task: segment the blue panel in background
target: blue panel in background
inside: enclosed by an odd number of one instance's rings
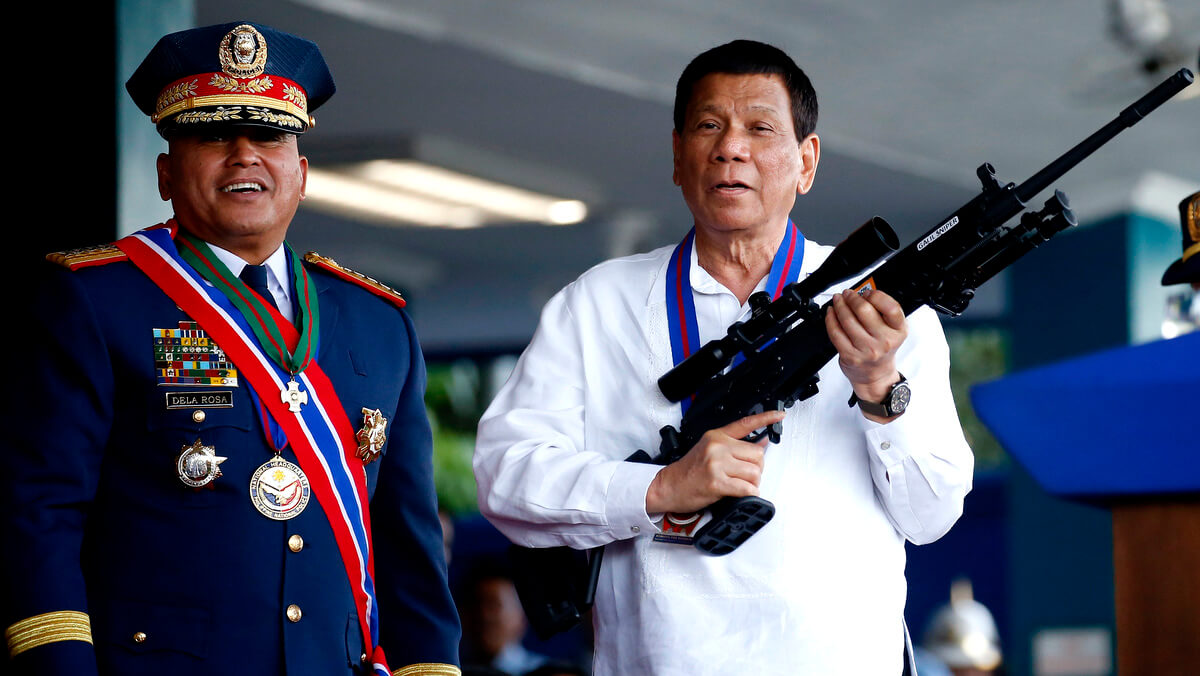
[[[1122,496],[1200,491],[1200,446],[1194,432],[1200,386],[1200,332],[1173,339],[1112,350],[1022,372],[973,388],[972,401],[978,415],[1003,445],[1049,493],[1063,497],[1103,499]]]

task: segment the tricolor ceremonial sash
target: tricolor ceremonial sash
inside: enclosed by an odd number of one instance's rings
[[[676,367],[700,347],[699,331],[690,279],[690,263],[695,234],[694,227],[675,248],[668,266],[665,294],[667,306],[668,325],[672,351],[673,363]],[[783,241],[774,256],[766,284],[766,290],[773,300],[778,299],[786,286],[797,281],[802,264],[805,239],[789,218]],[[680,402],[682,412],[686,413],[693,399],[690,395]],[[740,352],[732,361],[735,366],[745,358]]]
[[[390,675],[382,647],[378,645],[378,610],[373,578],[373,553],[364,466],[355,456],[357,444],[356,436],[332,385],[315,360],[293,377],[308,397],[308,403],[295,413],[279,397],[293,376],[268,354],[268,350],[279,350],[279,345],[260,345],[255,330],[225,293],[210,284],[181,256],[174,240],[178,226],[173,220],[133,234],[115,243],[141,271],[220,344],[257,396],[259,406],[283,432],[331,525],[354,595],[367,654],[376,674]],[[273,336],[280,336],[294,355],[301,340],[300,333],[271,306],[266,306],[254,295],[251,305],[268,313]]]

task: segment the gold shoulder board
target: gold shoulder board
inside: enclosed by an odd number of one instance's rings
[[[126,254],[112,244],[105,244],[46,254],[46,260],[66,267],[74,271],[86,267],[96,266],[127,259]]]
[[[355,284],[387,300],[400,308],[405,307],[406,302],[398,291],[368,276],[342,266],[332,259],[313,252],[309,252],[304,256],[304,260],[340,278]]]

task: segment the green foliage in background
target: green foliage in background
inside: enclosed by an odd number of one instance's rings
[[[476,487],[471,464],[476,434],[448,428],[438,423],[431,413],[431,422],[434,432],[433,436],[434,452],[433,462],[435,483],[440,509],[456,514],[477,511]]]
[[[1007,372],[1008,337],[1006,332],[992,327],[959,329],[947,327],[946,333],[951,355],[950,379],[954,400],[966,438],[975,454],[977,472],[1000,469],[1008,465],[1009,459],[998,442],[977,417],[969,400],[969,388],[975,384],[1000,377]]]
[[[440,508],[454,514],[477,511],[476,487],[471,464],[474,447],[477,422],[487,405],[480,382],[480,369],[472,361],[463,360],[450,363],[429,364],[427,389],[425,400],[433,431],[434,455],[434,477]]]

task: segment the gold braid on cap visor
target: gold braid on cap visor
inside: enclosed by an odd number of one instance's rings
[[[311,125],[315,122],[307,112],[307,98],[305,92],[295,83],[280,76],[270,76],[252,80],[239,80],[216,73],[189,76],[168,85],[159,96],[155,113],[151,115],[151,122],[158,123],[184,111],[200,108],[223,106],[251,106],[281,111]]]

